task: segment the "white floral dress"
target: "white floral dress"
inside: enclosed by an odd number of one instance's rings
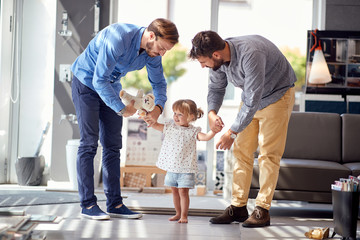
[[[196,146],[197,136],[201,129],[200,127],[195,127],[190,124],[189,127],[185,127],[176,125],[173,121],[165,122],[163,131],[164,137],[158,160],[156,166],[164,170],[169,172],[180,173],[196,173],[198,170],[197,161]]]

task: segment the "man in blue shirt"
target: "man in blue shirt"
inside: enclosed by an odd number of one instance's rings
[[[76,59],[71,68],[73,73],[72,92],[80,133],[80,144],[77,157],[77,171],[78,187],[83,216],[93,219],[109,219],[110,217],[141,218],[142,214],[130,211],[122,202],[120,186],[120,150],[122,146],[122,137],[121,133],[123,118],[134,115],[136,111],[133,104],[125,106],[119,97],[119,93],[122,87],[119,79],[131,71],[139,70],[146,66],[148,77],[154,93],[156,106],[154,110],[146,115],[144,119],[150,126],[157,121],[167,99],[166,93],[167,85],[163,73],[161,58],[168,51],[178,42],[179,35],[175,24],[168,20],[160,18],[155,20],[146,28],[130,24],[118,23],[110,25],[101,31],[92,39],[83,53]],[[97,204],[97,199],[94,193],[93,173],[94,175],[93,162],[97,149],[99,137],[103,149],[102,158],[102,168],[104,191],[107,198],[107,213],[103,212]]]

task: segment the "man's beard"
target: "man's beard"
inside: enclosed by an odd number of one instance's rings
[[[224,64],[224,60],[222,58],[220,59],[213,59],[214,63],[214,67],[213,65],[212,70],[216,71],[217,70]]]
[[[160,55],[158,54],[157,54],[152,51],[154,46],[154,42],[148,42],[147,41],[145,50],[150,57],[155,57]]]

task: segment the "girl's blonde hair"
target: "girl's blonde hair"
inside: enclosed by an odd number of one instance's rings
[[[174,102],[174,103],[172,107],[173,111],[177,110],[184,114],[188,115],[188,120],[189,122],[194,121],[202,117],[204,114],[203,110],[201,108],[197,108],[197,107],[196,103],[192,100],[188,99],[181,99]],[[191,119],[191,115],[195,116],[193,117],[195,118]]]

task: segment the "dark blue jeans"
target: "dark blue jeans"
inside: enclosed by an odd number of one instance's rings
[[[72,96],[75,107],[80,133],[80,144],[77,156],[77,175],[78,185],[81,207],[84,208],[91,206],[97,203],[97,199],[94,193],[94,171],[93,162],[97,151],[99,136],[100,142],[103,148],[102,157],[102,172],[104,191],[107,198],[107,208],[113,208],[122,203],[120,184],[120,150],[122,146],[122,137],[121,132],[122,128],[123,118],[121,117],[104,103],[96,92],[84,85],[74,76],[72,83]]]

